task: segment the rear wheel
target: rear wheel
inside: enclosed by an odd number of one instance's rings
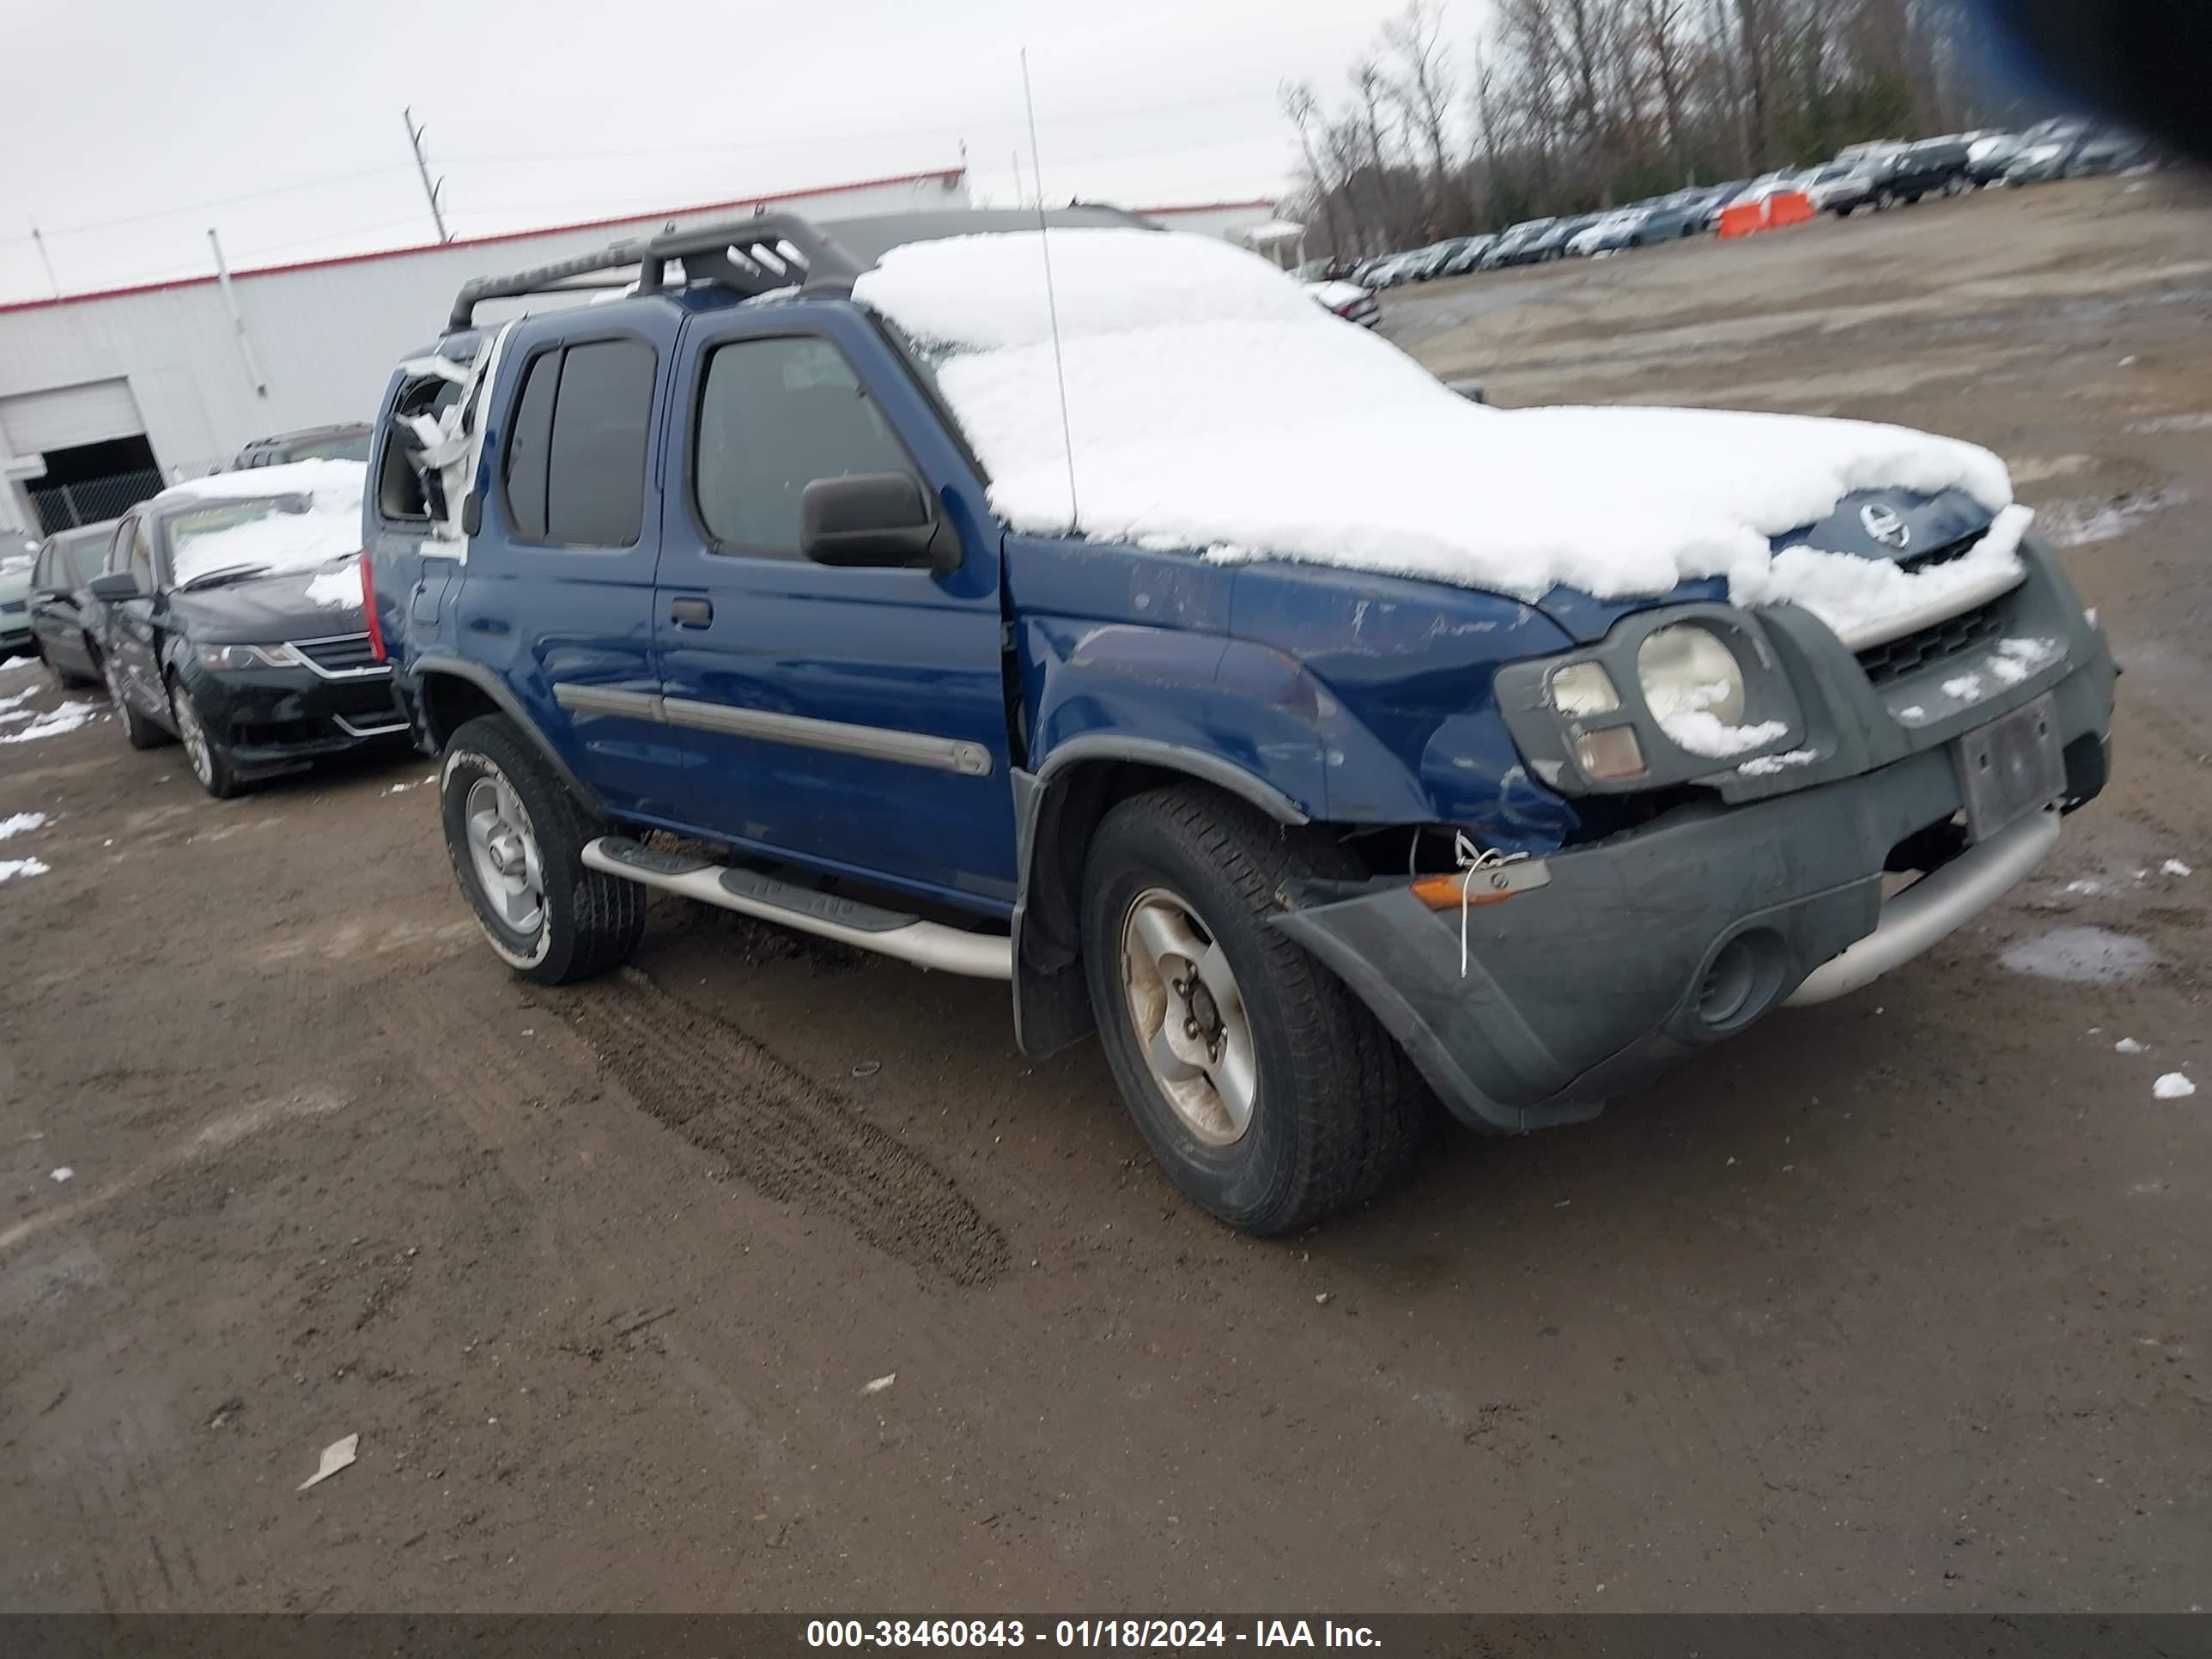
[[[130,702],[125,693],[123,680],[112,659],[105,664],[104,673],[113,710],[131,747],[137,750],[150,750],[168,740],[167,734],[138,712]]]
[[[1175,1185],[1209,1212],[1246,1232],[1269,1236],[1301,1227],[1372,1194],[1413,1161],[1437,1122],[1433,1097],[1395,1042],[1340,981],[1268,923],[1281,883],[1308,876],[1358,874],[1334,844],[1316,832],[1281,828],[1237,801],[1197,786],[1176,786],[1132,798],[1107,814],[1086,858],[1083,925],[1086,979],[1109,1067],[1140,1133]]]
[[[1878,210],[1887,212],[1898,205],[1899,197],[1893,191],[1885,188],[1878,193],[1875,199],[1875,205]]]
[[[639,885],[585,866],[583,848],[605,830],[514,724],[503,715],[484,715],[464,723],[448,741],[441,770],[441,812],[447,845],[456,877],[494,951],[518,974],[543,984],[567,983],[604,973],[629,958],[644,931],[644,891]]]

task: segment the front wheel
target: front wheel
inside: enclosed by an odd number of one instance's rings
[[[1437,1121],[1433,1097],[1395,1042],[1340,980],[1268,923],[1282,884],[1305,877],[1358,875],[1337,845],[1315,832],[1277,826],[1243,804],[1198,786],[1176,786],[1129,799],[1106,815],[1091,842],[1085,869],[1082,936],[1089,991],[1110,1069],[1139,1132],[1172,1182],[1199,1205],[1231,1225],[1259,1236],[1291,1231],[1372,1194],[1411,1163]]]
[[[205,724],[190,690],[173,677],[167,686],[173,720],[191,772],[208,794],[217,799],[229,799],[239,792],[240,781],[231,760]]]
[[[448,741],[441,770],[441,816],[448,854],[458,880],[492,949],[519,975],[543,984],[564,984],[604,973],[629,958],[643,933],[644,892],[637,884],[589,868],[581,861],[584,846],[605,831],[526,737],[505,715],[484,715],[464,723]]]

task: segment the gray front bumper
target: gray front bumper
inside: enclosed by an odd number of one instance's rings
[[[1432,912],[1401,884],[1290,908],[1275,923],[1342,977],[1400,1041],[1457,1117],[1480,1129],[1515,1133],[1595,1115],[1607,1098],[1638,1085],[1687,1054],[1746,1028],[1881,923],[1884,865],[1898,843],[1959,811],[1962,799],[1948,746],[1932,746],[1875,770],[1754,802],[1686,807],[1612,841],[1548,857],[1549,884],[1468,911],[1463,975],[1458,911]],[[2021,688],[2021,696],[2052,690],[2073,806],[2096,794],[2105,782],[2113,671],[2103,652],[2057,680]],[[1755,977],[1742,1005],[1714,1019],[1709,977],[1721,963]],[[1996,848],[1994,839],[1955,862]]]

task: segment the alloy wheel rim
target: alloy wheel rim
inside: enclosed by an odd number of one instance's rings
[[[1201,1142],[1214,1148],[1235,1145],[1250,1130],[1258,1097],[1259,1082],[1255,1041],[1244,1000],[1220,945],[1187,902],[1166,889],[1154,888],[1139,894],[1126,914],[1122,934],[1122,972],[1127,1006],[1140,1053],[1158,1087],[1182,1126]]]
[[[210,740],[189,695],[179,687],[173,690],[171,701],[180,738],[195,776],[205,786],[212,783],[213,769]]]
[[[535,936],[544,919],[544,890],[542,862],[529,816],[512,787],[502,780],[483,775],[471,783],[464,803],[464,823],[467,845],[478,886],[490,908],[507,927],[525,938]]]

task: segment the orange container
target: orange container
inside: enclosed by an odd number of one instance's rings
[[[1738,238],[1757,233],[1765,228],[1765,204],[1762,202],[1729,207],[1723,210],[1719,219],[1718,235],[1723,239]]]
[[[1810,222],[1815,215],[1808,196],[1802,191],[1787,191],[1778,193],[1768,199],[1768,227],[1774,228]]]

